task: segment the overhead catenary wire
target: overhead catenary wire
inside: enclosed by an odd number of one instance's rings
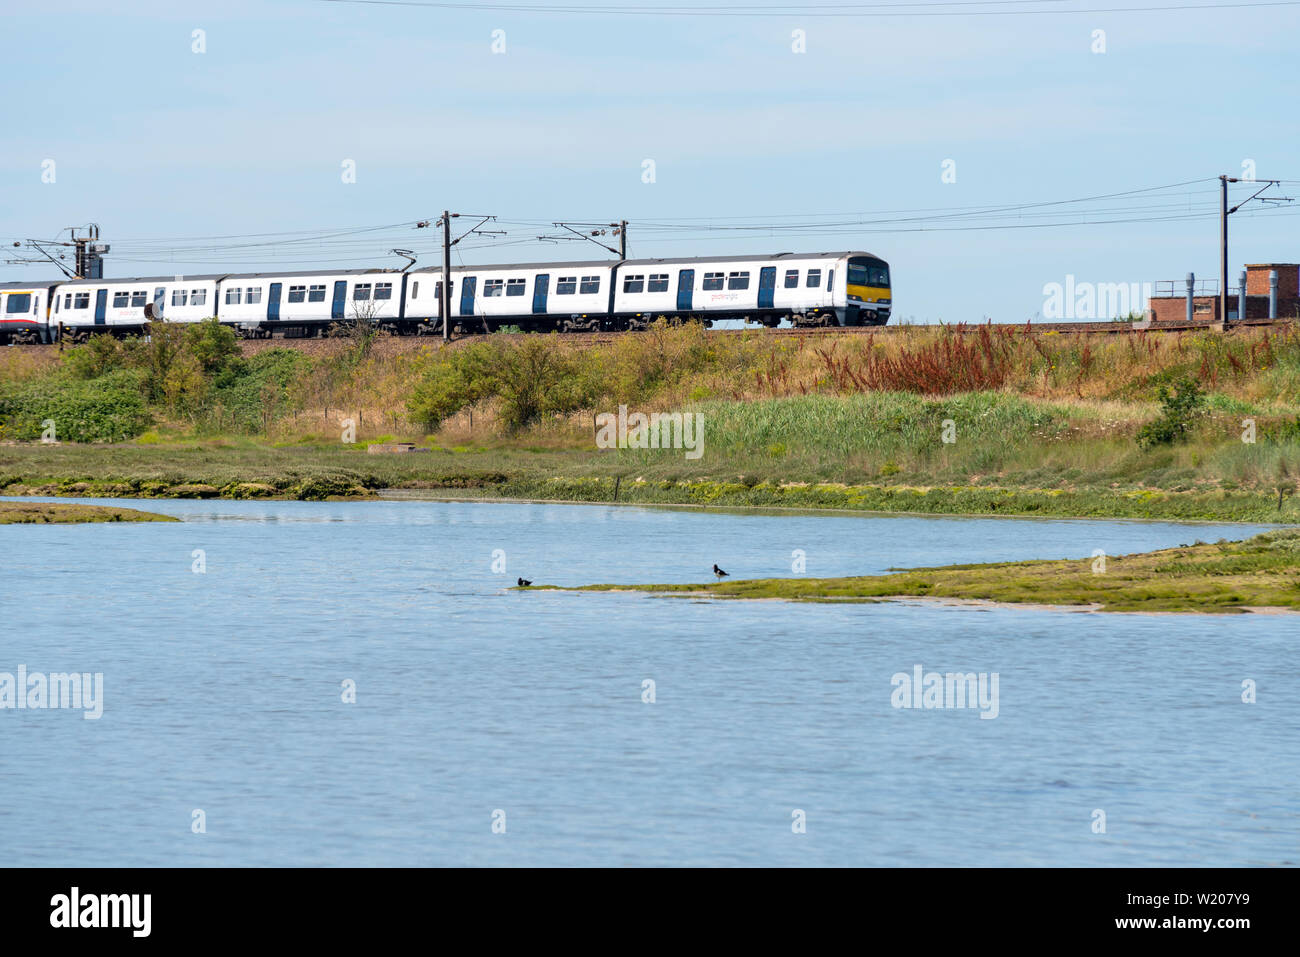
[[[673,244],[719,240],[722,236],[745,237],[750,241],[763,237],[845,237],[926,232],[961,232],[1178,222],[1216,217],[1218,205],[1201,199],[1219,190],[1195,188],[1218,178],[1213,177],[1072,198],[1018,203],[891,209],[854,213],[777,213],[706,217],[696,216],[633,221],[643,244],[657,250]],[[149,264],[160,273],[170,268],[259,271],[344,264],[358,267],[395,265],[389,250],[394,246],[411,246],[411,230],[428,220],[409,220],[398,223],[200,237],[141,237],[115,240],[112,262]],[[455,249],[462,265],[468,252],[518,247],[553,248],[558,244],[535,233],[560,221],[581,225],[606,225],[610,220],[601,218],[557,217],[542,219],[497,219],[496,224],[507,228],[504,236],[470,235]],[[1290,203],[1242,211],[1243,217],[1294,215],[1300,209]],[[438,249],[414,248],[417,257],[432,256]],[[527,229],[529,235],[510,234]]]

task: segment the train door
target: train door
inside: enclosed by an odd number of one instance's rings
[[[267,312],[266,317],[268,321],[278,321],[280,317],[280,307],[282,283],[270,283],[267,307]]]
[[[693,290],[695,269],[681,269],[679,273],[677,296],[677,311],[688,312],[693,309]]]
[[[774,309],[774,293],[776,282],[776,267],[770,266],[761,268],[760,273],[758,291],[758,309]]]
[[[104,325],[106,321],[106,312],[108,289],[98,289],[96,295],[95,309],[94,316],[94,324],[99,325]]]
[[[346,303],[347,281],[345,280],[335,281],[334,287],[331,314],[331,318],[335,320],[340,320],[344,318],[345,307]]]
[[[540,274],[535,277],[532,310],[533,314],[545,314],[547,310],[547,304],[549,288],[549,274]]]
[[[826,291],[826,305],[834,306],[834,299],[833,290],[835,273],[834,269],[830,269],[827,276]]]
[[[463,279],[461,295],[459,315],[463,316],[472,316],[474,312],[476,287],[476,276],[468,276]]]

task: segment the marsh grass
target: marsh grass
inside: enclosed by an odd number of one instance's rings
[[[1131,492],[1173,495],[1162,513],[1259,519],[1291,514],[1300,460],[1300,341],[1293,329],[1107,336],[916,325],[888,333],[833,337],[731,334],[657,325],[647,332],[593,345],[553,336],[494,336],[444,346],[376,341],[363,351],[347,338],[318,341],[301,350],[272,346],[241,356],[221,330],[207,327],[153,344],[93,340],[77,349],[0,351],[0,440],[18,438],[19,445],[0,445],[0,482],[19,489],[98,483],[114,494],[163,494],[170,485],[208,485],[223,495],[240,486],[269,487],[274,495],[357,495],[383,487],[478,489],[485,494],[608,500],[618,482],[621,499],[764,504],[797,499],[814,508],[832,504],[831,486],[864,489],[836,508],[914,500],[888,488],[976,490],[924,493],[924,508],[978,512],[1018,507],[1040,514],[1045,491],[1089,514],[1132,514]],[[595,416],[625,405],[643,411],[697,411],[704,416],[704,456],[688,461],[680,450],[596,449]],[[1185,378],[1204,394],[1204,405],[1170,443],[1141,449],[1137,435],[1160,414],[1159,393]],[[59,435],[83,442],[100,437],[127,445],[30,445],[49,411],[89,428]],[[383,437],[433,450],[416,456],[366,456],[364,446]],[[1256,443],[1240,441],[1246,417],[1256,422]],[[982,498],[986,490],[1011,490],[1024,499]],[[354,442],[342,444],[344,419],[354,423]],[[952,422],[952,442],[943,442],[944,422]]]
[[[871,601],[886,598],[920,598],[1091,607],[1110,612],[1240,612],[1256,608],[1300,610],[1300,530],[1277,530],[1243,541],[1192,545],[1146,553],[1107,558],[1106,570],[1098,574],[1091,559],[1013,562],[912,569],[881,576],[744,580],[702,584],[592,585],[566,591],[637,591],[669,596],[701,596],[736,599],[779,599],[795,601]],[[534,586],[528,590],[547,590],[545,586]]]
[[[50,524],[128,522],[174,522],[180,520],[174,517],[128,508],[65,503],[46,503],[0,502],[0,525],[13,524]]]

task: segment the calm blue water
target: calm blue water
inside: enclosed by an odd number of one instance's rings
[[[0,527],[7,577],[0,603],[0,670],[103,672],[105,703],[98,722],[70,710],[0,710],[0,836],[10,865],[1017,865],[1300,864],[1300,701],[1296,693],[1298,619],[1278,616],[1140,616],[900,604],[846,605],[716,602],[628,595],[508,593],[517,575],[555,584],[705,580],[714,561],[737,577],[791,574],[792,550],[805,550],[808,575],[837,575],[949,562],[1119,553],[1255,533],[1242,526],[812,515],[741,515],[609,507],[409,502],[125,502],[186,518],[185,524]],[[928,670],[999,673],[999,716],[987,721],[974,710],[904,710],[891,707],[891,675]],[[1258,704],[1240,702],[1244,678],[1258,682]],[[491,571],[494,548],[506,551],[506,574]],[[1106,834],[1092,834],[1093,810],[1106,812]],[[204,810],[207,833],[191,833],[193,810]],[[344,680],[356,681],[356,704],[340,700]],[[192,572],[194,549],[205,551],[206,574]],[[791,832],[794,810],[806,813],[806,833]],[[655,703],[642,702],[643,680],[655,681]],[[505,834],[491,832],[495,810],[505,811]]]

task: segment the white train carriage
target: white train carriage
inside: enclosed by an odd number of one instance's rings
[[[0,342],[31,343],[48,343],[50,339],[47,317],[48,300],[50,293],[50,284],[2,283],[0,287]]]
[[[870,325],[886,323],[892,307],[887,264],[869,253],[833,252],[813,254],[783,253],[769,256],[697,257],[682,259],[629,260],[619,265],[614,310],[635,329],[659,316],[692,316],[710,320],[735,319],[775,326],[785,319],[796,325]]]
[[[460,266],[451,271],[450,320],[456,332],[477,333],[514,325],[527,331],[638,330],[658,318],[701,321],[740,320],[776,327],[783,319],[802,326],[884,324],[893,310],[888,264],[869,252],[844,252]],[[56,327],[78,340],[96,332],[141,333],[149,321],[195,322],[213,316],[247,336],[313,335],[336,323],[365,319],[399,334],[441,332],[441,269],[428,267],[416,270],[333,270],[113,280],[76,280],[51,286],[8,284],[0,286],[0,334],[24,341],[49,341]]]
[[[814,254],[783,253],[771,256],[709,257],[458,267],[452,271],[452,321],[460,330],[474,332],[513,324],[526,330],[557,329],[561,331],[642,328],[658,317],[699,319],[708,324],[720,319],[736,319],[774,326],[786,319],[797,325],[869,325],[887,322],[892,306],[887,264],[870,253],[835,252]],[[441,270],[430,268],[412,272],[404,318],[422,333],[440,328]]]
[[[611,277],[615,264],[607,261],[473,266],[457,267],[451,271],[451,295],[450,310],[453,327],[470,333],[513,325],[526,330],[570,330],[591,327],[609,319],[612,306]],[[441,330],[442,269],[431,267],[410,272],[403,325],[422,334]]]
[[[237,327],[245,336],[268,337],[277,331],[292,335],[310,335],[337,323],[364,320],[392,326],[400,320],[405,274],[394,270],[362,270],[361,269],[229,275],[221,278],[216,314],[222,323]]]
[[[219,275],[148,277],[113,280],[96,279],[66,281],[53,287],[49,324],[72,340],[82,340],[92,334],[108,332],[118,334],[143,333],[145,324],[151,321],[196,322],[215,315]]]

